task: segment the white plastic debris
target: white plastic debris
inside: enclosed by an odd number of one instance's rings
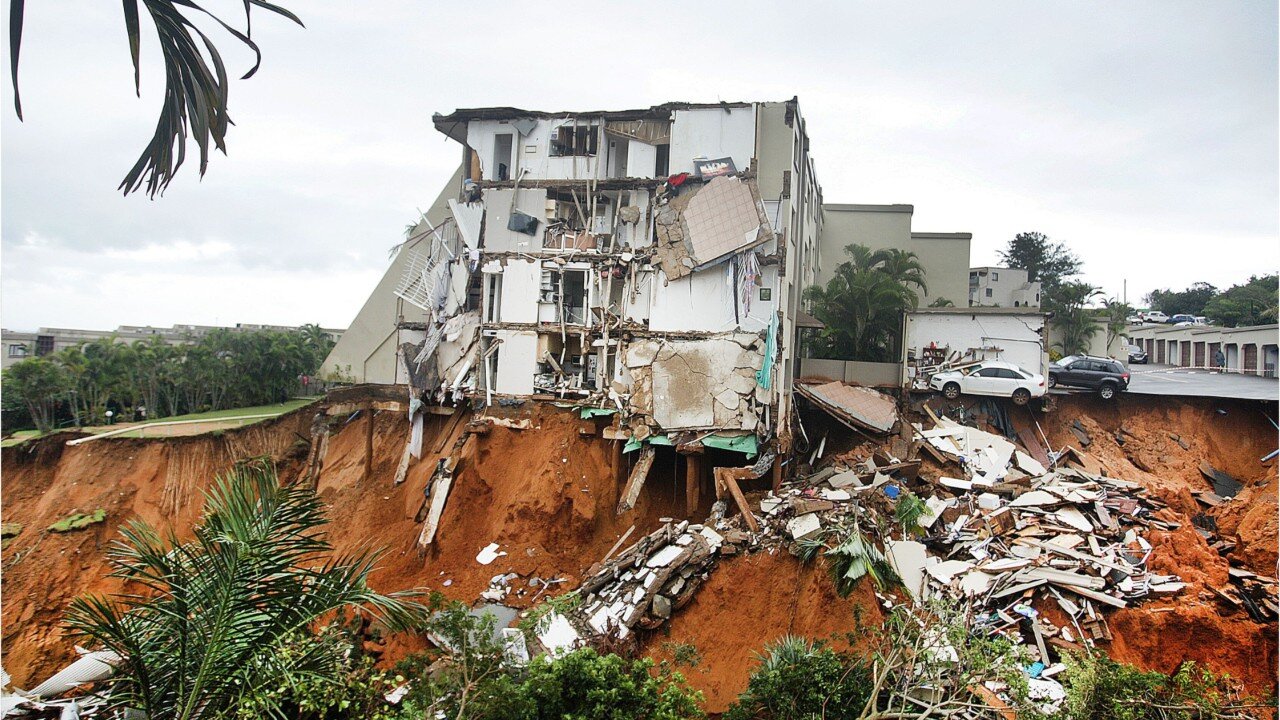
[[[483,565],[490,564],[499,557],[507,555],[506,551],[499,551],[498,548],[500,547],[498,543],[491,543],[480,551],[476,557],[476,561]]]
[[[821,529],[821,521],[816,513],[808,513],[796,517],[787,522],[787,528],[793,539],[798,540],[814,533]]]

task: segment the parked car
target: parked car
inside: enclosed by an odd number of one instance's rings
[[[1127,350],[1129,360],[1129,364],[1148,364],[1149,361],[1147,353],[1139,347],[1135,345],[1130,345]]]
[[[1196,324],[1195,317],[1189,314],[1175,314],[1166,322],[1178,326],[1190,326]]]
[[[1046,391],[1046,381],[1042,375],[1029,372],[1012,363],[995,360],[986,360],[964,369],[940,372],[933,375],[930,381],[930,387],[943,393],[946,398],[954,401],[962,394],[1010,397],[1016,405],[1025,405],[1034,397],[1042,397]]]
[[[1169,322],[1169,317],[1164,313],[1160,311],[1149,311],[1142,316],[1146,323],[1156,323],[1163,324]]]
[[[1142,315],[1141,314],[1137,315],[1127,317],[1127,323],[1131,325],[1141,325],[1145,322]]]
[[[1118,393],[1126,390],[1130,379],[1129,371],[1118,361],[1108,358],[1088,356],[1066,356],[1050,366],[1048,382],[1050,388],[1062,386],[1095,390],[1104,399],[1111,399]]]

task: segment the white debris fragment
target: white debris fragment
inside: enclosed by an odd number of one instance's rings
[[[480,551],[476,557],[476,561],[483,565],[489,565],[499,557],[507,555],[506,551],[499,551],[498,548],[500,547],[498,543],[491,543]]]
[[[821,522],[817,513],[808,513],[798,516],[787,522],[787,529],[794,540],[799,540],[821,530]]]

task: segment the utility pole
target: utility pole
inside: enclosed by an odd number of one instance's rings
[[[1127,306],[1127,278],[1124,278],[1123,281],[1122,302]]]

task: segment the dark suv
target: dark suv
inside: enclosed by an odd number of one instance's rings
[[[1130,375],[1126,368],[1118,361],[1113,359],[1088,356],[1068,356],[1050,365],[1048,383],[1050,388],[1062,386],[1096,390],[1103,399],[1111,399],[1116,393],[1126,390],[1129,383]]]

